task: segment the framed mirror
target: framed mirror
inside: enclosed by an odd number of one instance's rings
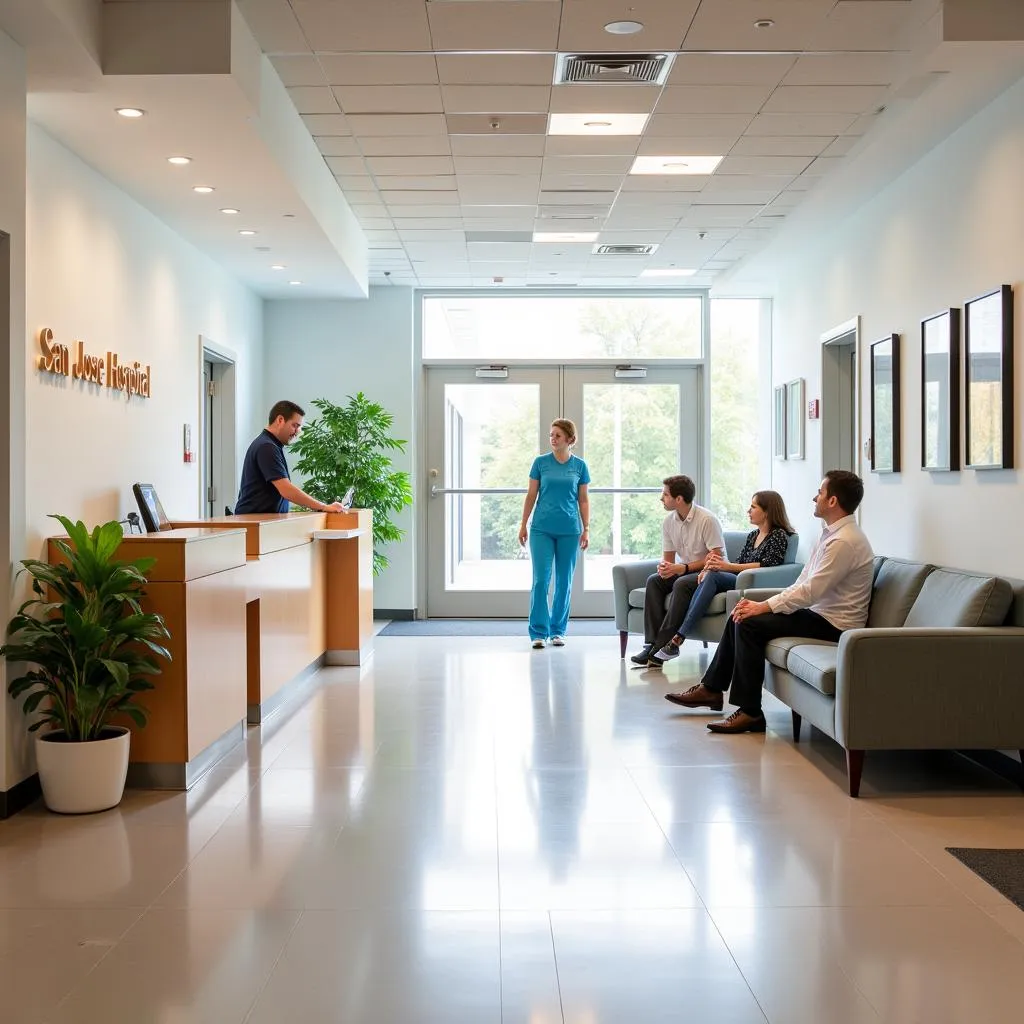
[[[900,335],[893,334],[870,345],[871,359],[871,406],[870,410],[871,450],[871,471],[881,473],[900,473],[901,426],[900,413]]]
[[[965,302],[965,402],[966,465],[975,469],[1004,469],[1013,467],[1013,304],[1011,287],[1004,286]]]
[[[786,457],[791,460],[799,460],[804,458],[804,379],[800,378],[790,382],[786,386],[785,404],[786,408]]]
[[[960,310],[948,309],[921,322],[922,469],[933,471],[955,471],[960,469],[959,387]]]
[[[787,456],[786,441],[786,385],[779,385],[774,388],[774,455],[776,459],[785,460]]]

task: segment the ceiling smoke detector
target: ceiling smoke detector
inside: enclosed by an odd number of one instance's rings
[[[674,55],[663,54],[559,54],[554,84],[596,84],[639,85],[664,84],[671,66]]]

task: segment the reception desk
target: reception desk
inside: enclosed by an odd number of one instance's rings
[[[144,609],[163,615],[170,633],[172,661],[164,664],[155,688],[140,699],[151,713],[145,729],[132,728],[129,785],[157,788],[186,789],[244,736],[244,722],[258,723],[284,701],[290,690],[323,664],[360,665],[372,654],[372,512],[355,509],[349,513],[234,516],[174,523],[172,531],[124,537],[117,557],[156,559],[148,574]],[[50,542],[50,559],[59,554]]]

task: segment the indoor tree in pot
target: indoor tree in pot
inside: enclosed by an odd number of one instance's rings
[[[390,562],[381,549],[384,544],[398,542],[405,533],[394,524],[391,517],[413,502],[408,473],[394,470],[389,452],[404,452],[407,442],[390,436],[394,417],[379,404],[370,401],[360,392],[341,407],[325,399],[314,399],[312,403],[321,413],[320,417],[308,423],[290,448],[299,455],[295,466],[304,479],[304,490],[326,504],[334,501],[354,486],[354,505],[373,510],[374,575],[379,575]]]
[[[55,514],[70,539],[55,542],[63,557],[56,565],[31,558],[21,564],[32,579],[33,596],[23,604],[8,625],[7,642],[0,650],[9,662],[28,665],[27,671],[9,683],[9,693],[16,698],[26,694],[23,707],[27,715],[39,714],[28,728],[34,732],[47,725],[53,728],[36,738],[36,759],[45,802],[51,810],[66,813],[83,813],[108,809],[121,801],[127,772],[130,732],[113,721],[122,715],[141,726],[145,724],[145,709],[135,702],[137,695],[154,687],[148,677],[160,674],[159,658],[171,659],[164,643],[170,636],[161,616],[143,612],[140,604],[147,573],[156,560],[118,561],[114,556],[124,536],[120,523],[110,522],[88,531],[84,524]]]

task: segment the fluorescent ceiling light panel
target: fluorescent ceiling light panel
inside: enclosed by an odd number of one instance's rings
[[[592,242],[597,240],[599,232],[535,232],[533,235],[533,242],[550,243],[581,242]]]
[[[696,269],[688,268],[649,268],[642,271],[640,277],[685,277],[692,276],[696,273]]]
[[[548,135],[628,136],[642,134],[649,117],[649,113],[593,113],[589,114],[569,113],[549,113]]]
[[[707,175],[713,173],[724,156],[684,156],[640,156],[636,158],[630,170],[629,174],[664,175]]]

